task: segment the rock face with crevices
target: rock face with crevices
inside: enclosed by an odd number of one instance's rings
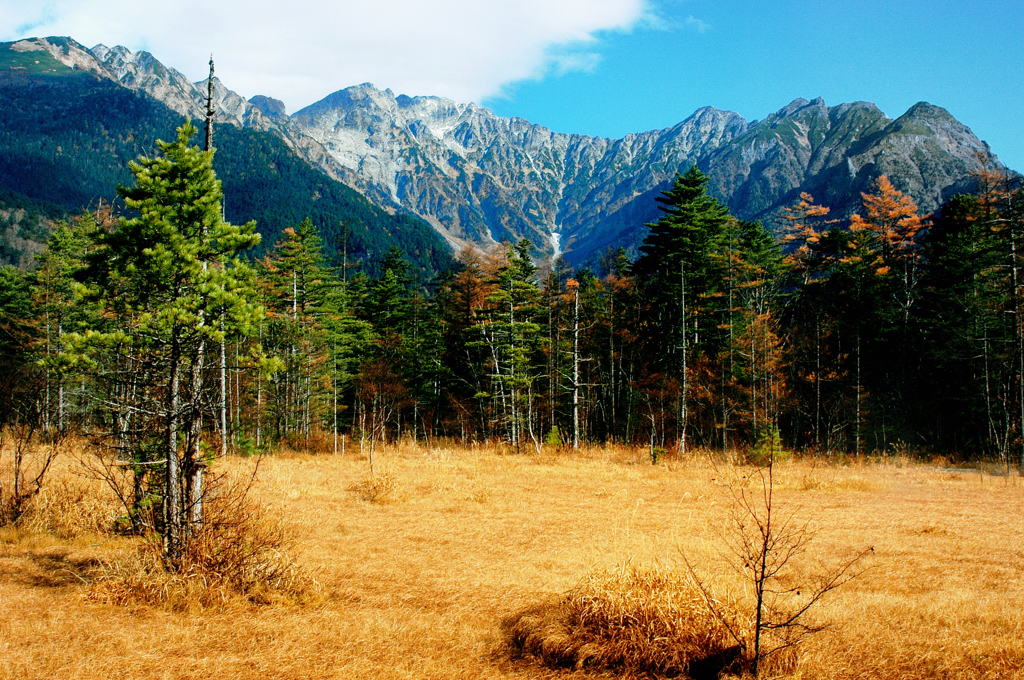
[[[380,204],[409,210],[427,220],[452,243],[489,243],[527,237],[549,254],[559,247],[571,261],[583,262],[609,246],[636,247],[646,234],[645,224],[658,218],[656,198],[679,173],[696,164],[711,176],[710,189],[738,217],[775,223],[780,210],[806,191],[843,218],[860,209],[860,197],[883,173],[916,201],[923,212],[933,211],[954,194],[971,189],[971,176],[991,152],[988,146],[941,108],[921,102],[893,122],[872,104],[860,102],[829,107],[821,100],[797,100],[761,122],[748,122],[736,114],[705,107],[672,128],[629,135],[617,140],[557,133],[520,119],[498,118],[482,107],[434,97],[404,97],[366,84],[342,90],[290,117],[328,153],[339,177]]]
[[[709,155],[703,162],[712,171],[711,191],[727,199],[732,210],[747,217],[767,218],[802,191],[810,192],[820,203],[831,206],[836,213],[846,217],[860,208],[860,193],[869,190],[876,177],[887,174],[898,188],[911,195],[925,213],[934,210],[955,193],[970,189],[972,173],[980,169],[979,154],[986,157],[992,153],[989,147],[943,109],[921,102],[893,122],[872,104],[861,102],[829,107],[820,99],[809,102],[800,98]]]
[[[761,219],[773,227],[780,210],[806,191],[843,218],[859,210],[861,192],[869,191],[879,175],[886,175],[927,214],[956,193],[972,189],[972,175],[992,150],[944,109],[922,102],[892,121],[871,103],[859,102],[829,107],[820,99],[795,101],[761,121],[748,122],[737,114],[704,107],[673,127],[611,139],[559,133],[518,118],[502,118],[477,105],[428,96],[410,97],[364,84],[343,89],[289,116],[281,102],[262,95],[248,101],[215,81],[215,101],[219,120],[279,135],[311,165],[359,190],[371,201],[391,211],[405,211],[426,220],[455,249],[530,238],[542,256],[561,254],[574,263],[587,263],[608,247],[636,248],[647,234],[645,225],[659,217],[655,198],[694,163],[710,175],[710,191],[741,219]],[[64,65],[103,77],[159,100],[177,112],[200,119],[205,109],[205,82],[192,83],[145,52],[133,53],[123,47],[86,49],[72,40],[51,38],[16,42],[15,49],[45,50]]]

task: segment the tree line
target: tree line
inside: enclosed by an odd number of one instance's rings
[[[649,445],[652,455],[701,447],[744,450],[766,436],[814,453],[856,455],[911,450],[1024,464],[1024,324],[1022,302],[1021,190],[1016,178],[993,170],[979,173],[976,193],[956,196],[929,217],[883,176],[863,198],[863,210],[843,224],[805,193],[780,215],[778,229],[738,219],[707,192],[708,177],[694,166],[658,199],[662,211],[634,261],[620,248],[593,266],[571,270],[560,261],[539,269],[529,240],[505,245],[490,254],[469,251],[426,287],[414,282],[402,250],[394,247],[369,269],[341,258],[329,267],[319,226],[308,218],[287,228],[262,259],[250,262],[243,253],[260,241],[253,226],[225,223],[211,153],[190,146],[191,125],[153,157],[131,163],[135,186],[119,190],[132,213],[119,219],[107,208],[58,226],[32,272],[0,268],[0,326],[4,424],[35,417],[46,432],[80,430],[99,438],[132,473],[130,505],[199,509],[203,470],[212,456],[231,450],[251,452],[280,444],[340,453],[355,445],[369,455],[399,437],[503,443],[518,451],[612,441]],[[165,536],[188,531],[189,513],[164,509]],[[174,498],[164,500],[168,465],[176,465]]]

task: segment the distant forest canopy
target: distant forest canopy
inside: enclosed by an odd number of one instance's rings
[[[999,459],[1009,465],[1024,465],[1024,328],[1021,188],[1016,178],[991,170],[978,174],[978,193],[957,196],[929,218],[882,176],[849,223],[839,224],[807,194],[782,213],[788,227],[777,237],[758,222],[740,221],[707,192],[708,177],[694,166],[658,199],[661,212],[635,261],[610,250],[597,268],[537,270],[529,241],[510,244],[490,256],[464,252],[455,266],[439,269],[427,293],[414,282],[408,252],[397,246],[380,251],[373,268],[356,272],[328,261],[325,235],[333,228],[267,196],[266,211],[279,210],[286,229],[259,244],[261,256],[250,266],[230,253],[252,239],[219,223],[219,189],[211,184],[195,193],[211,226],[183,235],[144,212],[133,223],[139,239],[120,239],[109,209],[87,213],[55,230],[32,272],[0,268],[1,414],[4,425],[33,417],[47,430],[72,428],[122,438],[142,465],[152,455],[166,397],[159,380],[172,352],[199,351],[181,382],[191,404],[194,433],[248,452],[278,443],[329,450],[337,435],[359,437],[370,449],[403,436],[501,442],[525,453],[545,443],[569,446],[613,440],[649,446],[653,454],[750,447],[765,440],[825,455],[915,453]],[[180,245],[181,279],[160,273],[165,262],[151,254],[164,242]],[[181,287],[175,314],[161,322],[163,281],[170,276]],[[230,154],[221,167],[225,186],[260,179],[235,175]],[[159,339],[192,323],[192,345]]]
[[[115,187],[131,182],[128,162],[136,157],[155,154],[155,139],[172,140],[183,119],[161,103],[110,82],[85,74],[40,80],[16,74],[0,73],[4,96],[0,98],[0,256],[0,263],[27,266],[57,221],[111,202],[123,211]],[[426,282],[452,264],[451,250],[426,222],[407,214],[391,214],[370,204],[361,194],[307,165],[278,137],[225,125],[217,127],[215,169],[223,183],[225,216],[241,224],[255,219],[263,241],[248,256],[263,257],[285,229],[308,216],[318,224],[330,255],[347,250],[349,262],[362,264],[372,276],[374,264],[395,245],[406,250],[414,279]]]

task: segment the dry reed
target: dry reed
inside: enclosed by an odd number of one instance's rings
[[[51,534],[65,540],[73,540],[80,536],[89,534],[102,535],[110,532],[122,511],[121,507],[111,495],[108,488],[99,481],[85,478],[65,470],[65,474],[56,474],[54,479],[33,499],[18,523],[20,527],[31,532]]]

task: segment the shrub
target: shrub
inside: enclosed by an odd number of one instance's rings
[[[735,607],[725,608],[710,595],[710,590],[683,554],[692,580],[705,595],[705,603],[714,616],[724,623],[729,634],[749,659],[749,671],[755,678],[764,670],[789,672],[795,664],[797,648],[807,637],[824,629],[824,625],[808,620],[807,613],[832,591],[847,583],[859,574],[858,563],[874,551],[868,548],[840,561],[832,567],[811,575],[796,566],[815,534],[805,522],[798,521],[795,513],[783,510],[776,504],[774,466],[780,449],[777,429],[772,427],[757,447],[765,456],[765,464],[754,471],[742,486],[730,485],[732,530],[725,536],[731,555],[727,560],[745,584],[750,596],[746,606],[753,624],[746,635],[730,624]],[[754,488],[748,488],[747,481],[754,481]]]
[[[19,409],[13,409],[11,413],[0,414],[0,423],[0,525],[17,523],[35,496],[43,489],[45,480],[64,443],[65,436],[59,435],[46,442],[42,440],[38,404],[33,403],[26,407],[28,414],[21,413]],[[6,426],[2,421],[11,418],[15,420]]]
[[[221,605],[235,598],[258,604],[270,603],[277,598],[305,598],[313,594],[315,584],[301,571],[292,555],[292,538],[278,521],[248,495],[251,480],[233,481],[220,477],[212,480],[204,502],[204,522],[185,542],[175,570],[168,567],[157,535],[151,535],[132,558],[105,565],[100,575],[89,591],[88,599],[123,605],[141,604],[160,605],[173,609],[189,609]]]
[[[244,458],[249,458],[258,455],[265,455],[272,452],[265,442],[257,447],[255,437],[250,437],[243,434],[239,434],[236,439],[235,446],[235,452],[240,456]]]
[[[747,455],[746,463],[759,467],[766,466],[770,461],[777,462],[788,460],[790,453],[782,448],[780,431],[777,426],[773,425],[760,430],[755,447]]]

